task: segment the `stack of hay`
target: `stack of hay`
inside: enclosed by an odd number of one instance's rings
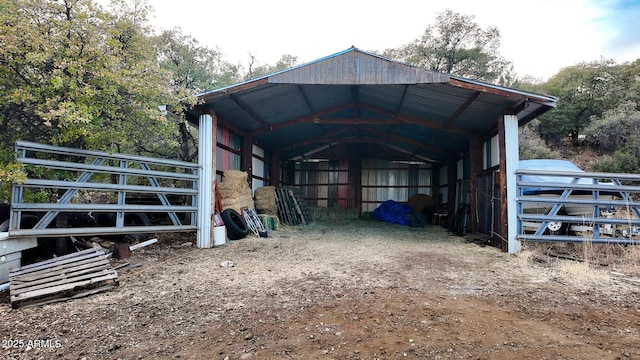
[[[254,204],[251,189],[248,184],[247,179],[247,173],[239,170],[228,170],[223,173],[222,180],[218,186],[223,209],[231,208],[241,214],[242,214],[242,208],[245,207],[252,209],[254,208]]]
[[[274,186],[264,186],[255,190],[255,203],[256,211],[260,214],[277,215],[278,207],[276,201],[276,192]]]
[[[278,210],[275,187],[271,186],[264,186],[255,190],[255,202],[256,210],[266,230],[278,230],[279,228]]]

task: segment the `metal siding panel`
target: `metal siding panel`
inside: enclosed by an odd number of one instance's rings
[[[352,85],[375,84],[408,84],[442,82],[448,82],[450,76],[431,71],[364,53],[357,51],[345,53],[316,62],[304,65],[269,76],[269,84],[347,84]]]

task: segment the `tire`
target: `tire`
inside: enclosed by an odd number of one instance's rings
[[[10,218],[10,210],[11,206],[9,204],[1,203],[0,204],[0,223],[2,223]]]
[[[0,223],[0,232],[8,232],[9,224],[9,219],[2,221],[2,223]]]
[[[148,226],[152,225],[150,220],[145,213],[125,213],[124,224],[126,226]],[[97,213],[95,216],[95,221],[99,227],[113,227],[116,223],[116,213]],[[104,238],[112,239],[117,241],[121,240],[127,242],[145,241],[150,237],[150,233],[136,233],[132,234],[127,234],[123,236],[101,236]]]
[[[551,235],[569,235],[569,223],[556,221],[551,221],[545,229],[544,234]],[[565,216],[567,214],[563,207],[557,213],[557,215]]]
[[[221,217],[226,227],[227,231],[227,236],[232,240],[236,240],[241,239],[247,236],[248,232],[248,227],[243,217],[236,211],[230,208],[222,210]]]
[[[54,252],[55,256],[63,256],[69,254],[69,242],[70,242],[69,238],[64,237],[62,238],[54,238],[49,240],[54,242],[55,251],[54,249]]]

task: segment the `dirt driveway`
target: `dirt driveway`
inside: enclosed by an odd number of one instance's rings
[[[640,359],[640,286],[633,276],[608,268],[573,271],[579,267],[537,262],[526,252],[517,257],[452,236],[438,226],[416,229],[365,221],[335,221],[271,231],[268,238],[249,237],[216,249],[194,249],[195,236],[161,235],[159,243],[137,251],[127,261],[141,266],[119,270],[120,286],[106,292],[71,301],[12,310],[5,296],[0,308],[1,356],[10,359],[414,359]],[[234,267],[221,267],[222,261],[233,261]]]

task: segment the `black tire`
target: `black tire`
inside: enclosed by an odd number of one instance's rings
[[[7,232],[9,227],[9,219],[2,221],[2,223],[0,223],[0,232]]]
[[[221,217],[226,227],[228,239],[235,240],[241,239],[247,236],[248,232],[248,227],[243,217],[236,211],[230,208],[222,210]]]
[[[54,254],[57,256],[63,256],[69,254],[69,242],[70,242],[69,238],[63,237],[61,238],[57,238],[51,239],[49,240],[54,242],[54,248],[55,246]]]
[[[11,206],[9,204],[1,203],[0,204],[0,223],[2,223],[10,218],[10,210]]]
[[[545,229],[544,234],[549,235],[569,235],[569,223],[565,222],[550,222]],[[561,208],[557,213],[557,215],[564,216],[568,215],[564,209],[565,208]]]

